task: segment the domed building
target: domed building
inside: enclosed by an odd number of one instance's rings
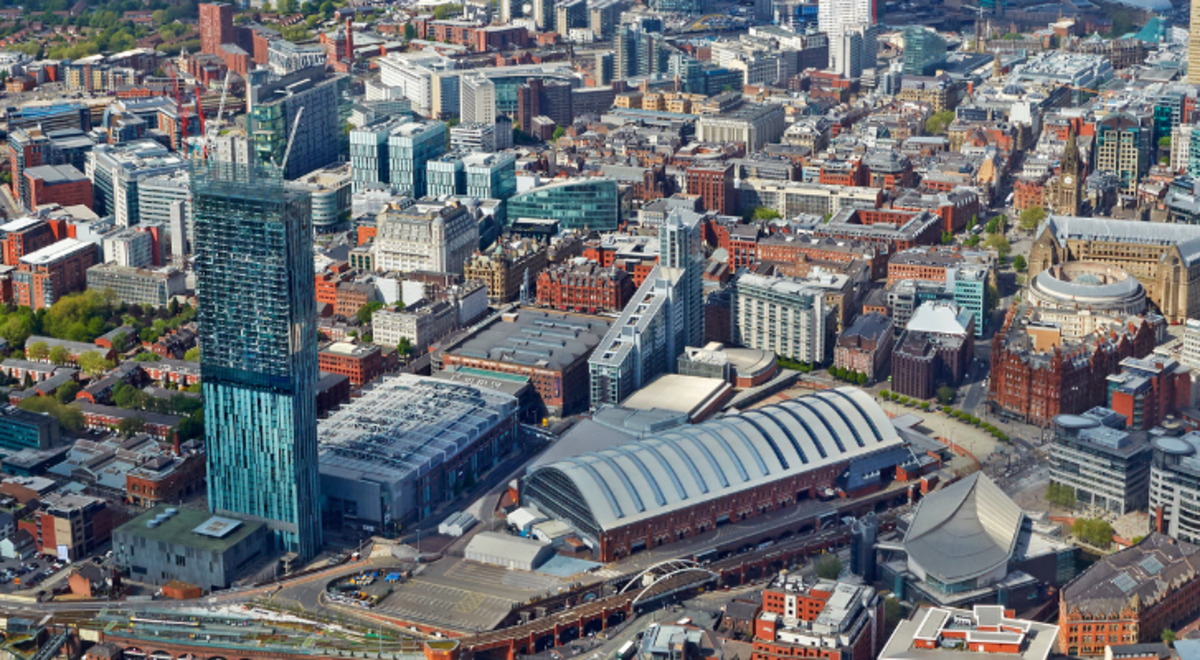
[[[1146,293],[1141,283],[1125,270],[1108,264],[1081,261],[1055,265],[1039,273],[1032,279],[1029,289],[1029,300],[1034,307],[1074,311],[1086,311],[1117,316],[1140,314],[1146,310]]]

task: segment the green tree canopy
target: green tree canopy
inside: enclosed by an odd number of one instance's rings
[[[377,301],[364,304],[356,313],[356,317],[359,322],[364,325],[369,324],[375,311],[384,307],[384,303]]]
[[[956,389],[943,385],[936,389],[936,397],[939,402],[944,405],[948,405],[953,402],[956,394]]]
[[[931,135],[938,135],[946,132],[948,128],[955,118],[955,112],[948,110],[944,110],[935,113],[927,119],[924,126],[926,134]]]
[[[128,438],[144,431],[146,427],[146,422],[144,418],[137,416],[121,419],[117,428],[119,433],[124,437]]]
[[[815,568],[818,577],[824,579],[835,580],[840,576],[843,567],[841,561],[836,554],[824,554],[817,560]]]
[[[199,346],[196,346],[186,351],[184,358],[185,360],[193,362],[199,362],[201,355],[201,350]]]
[[[1019,272],[1024,272],[1027,268],[1028,264],[1024,256],[1019,254],[1014,257],[1013,262],[1013,269]]]
[[[26,346],[25,352],[27,359],[33,361],[43,361],[49,359],[50,350],[47,344],[42,341],[38,341]]]
[[[756,207],[749,212],[749,217],[755,220],[768,220],[782,218],[781,214],[776,210],[766,207]]]
[[[397,351],[400,356],[409,356],[413,351],[413,347],[410,340],[406,337],[401,337],[397,346]]]
[[[38,413],[48,414],[56,418],[62,428],[71,431],[77,431],[84,428],[85,420],[81,411],[76,407],[61,404],[55,397],[31,396],[23,400],[17,405],[20,409]]]
[[[69,381],[58,388],[55,394],[58,401],[63,404],[67,404],[74,400],[81,389],[80,384],[74,381]]]
[[[57,365],[64,365],[68,363],[70,356],[66,348],[61,345],[56,345],[49,350],[49,358],[51,362]]]
[[[1091,545],[1103,549],[1108,548],[1112,541],[1113,529],[1107,521],[1099,519],[1076,519],[1072,527],[1072,532],[1074,536]]]
[[[112,361],[105,359],[98,351],[87,351],[77,356],[77,363],[80,369],[86,373],[93,376],[102,374],[116,366]]]
[[[997,233],[989,236],[983,243],[984,247],[991,249],[996,251],[1003,260],[1011,252],[1011,245],[1008,239],[1003,234]]]
[[[1040,206],[1031,206],[1020,213],[1018,220],[1018,224],[1021,229],[1028,231],[1035,230],[1047,216],[1045,209]]]

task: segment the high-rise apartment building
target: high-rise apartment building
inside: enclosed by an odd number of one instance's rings
[[[225,3],[200,3],[199,8],[199,27],[201,46],[201,52],[207,54],[217,54],[221,44],[234,42],[233,14],[233,8],[231,4]]]
[[[341,114],[342,92],[351,80],[347,74],[326,74],[325,65],[305,69],[273,81],[250,85],[248,97],[250,133],[257,162],[282,166],[283,157],[290,144],[290,153],[284,174],[286,179],[293,179],[337,161],[343,141]]]
[[[1194,29],[1189,33],[1187,59],[1188,57],[1188,65],[1187,82],[1193,85],[1200,84],[1200,29]],[[1190,25],[1195,26],[1200,26],[1200,3],[1190,3]]]
[[[516,194],[515,154],[503,153],[473,153],[461,159],[465,167],[466,185],[465,195],[480,199],[493,199],[506,200]]]
[[[660,259],[592,354],[589,363],[592,409],[604,404],[616,405],[658,376],[676,370],[678,357],[686,347],[701,345],[704,334],[703,294],[700,214],[677,209],[668,217],[659,230]]]
[[[556,14],[554,8],[555,0],[533,0],[532,4],[533,18],[536,26],[539,31],[555,31]]]
[[[277,547],[305,559],[315,556],[322,543],[320,517],[315,401],[318,369],[312,226],[307,193],[287,188],[280,169],[260,164],[251,166],[193,160],[192,181],[200,339],[203,346],[201,368],[204,391],[209,508],[216,513],[245,518],[268,524]]]
[[[375,184],[389,184],[397,194],[418,198],[426,194],[427,163],[446,152],[446,125],[441,122],[416,119],[409,117],[386,118],[350,132],[350,167],[353,193]]]
[[[778,355],[792,360],[814,364],[824,362],[828,353],[826,312],[824,292],[802,282],[782,277],[767,277],[747,272],[739,277],[734,286],[733,301],[733,335],[735,343],[746,347],[772,351]]]

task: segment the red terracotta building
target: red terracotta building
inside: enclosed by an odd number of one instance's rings
[[[99,263],[97,245],[72,239],[65,239],[20,258],[17,272],[13,272],[13,295],[15,303],[37,309],[48,307],[65,295],[86,289],[86,269]]]
[[[1143,359],[1130,357],[1120,361],[1120,372],[1107,377],[1109,397],[1108,407],[1125,416],[1129,429],[1148,430],[1160,425],[1165,418],[1189,406],[1191,397],[1191,371],[1177,361],[1166,357],[1153,355]]]
[[[1130,357],[1143,358],[1150,354],[1156,345],[1155,330],[1146,318],[1131,317],[1127,323],[1114,326],[1078,341],[1066,343],[1059,327],[1034,323],[1026,316],[1019,316],[1016,306],[1009,310],[1002,328],[994,335],[992,345],[992,371],[988,399],[992,411],[1045,427],[1058,414],[1078,414],[1107,402],[1108,376],[1119,372],[1121,361]]]
[[[632,274],[614,266],[605,268],[589,261],[582,263],[563,263],[547,269],[538,274],[536,291],[538,305],[566,311],[576,311],[592,313],[599,311],[619,312],[623,309],[635,290]]]
[[[201,3],[199,7],[199,28],[201,44],[201,52],[208,54],[217,54],[221,44],[232,42],[234,38],[233,15],[233,8],[231,4],[225,3]]]

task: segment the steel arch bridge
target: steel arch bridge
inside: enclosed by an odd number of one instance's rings
[[[648,597],[652,598],[713,580],[719,579],[719,575],[692,560],[684,559],[670,559],[658,563],[644,570],[633,577],[618,592],[623,594],[638,590],[630,604],[637,605]],[[693,580],[681,579],[694,574],[697,579]],[[665,588],[666,592],[652,594],[656,589],[660,591]],[[646,576],[653,578],[647,585]]]

